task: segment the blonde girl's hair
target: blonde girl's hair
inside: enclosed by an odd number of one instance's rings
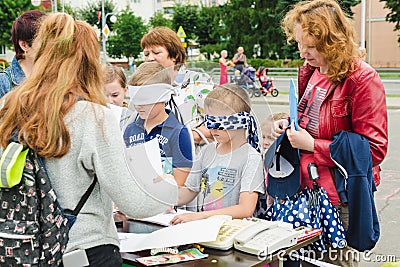
[[[204,106],[209,107],[228,107],[232,109],[233,113],[238,113],[243,111],[249,113],[251,112],[251,107],[249,93],[248,95],[247,91],[240,86],[232,83],[222,85],[218,86],[210,92],[207,96],[204,101]]]
[[[106,65],[105,68],[104,79],[104,83],[106,84],[111,83],[116,80],[118,81],[122,88],[125,88],[127,85],[127,80],[122,68],[112,65]]]
[[[340,82],[347,78],[352,73],[355,71],[355,58],[360,57],[359,48],[354,39],[354,29],[351,20],[343,11],[338,3],[334,0],[316,0],[312,1],[302,1],[296,4],[286,15],[282,21],[281,25],[287,37],[288,43],[295,39],[295,28],[296,24],[300,24],[303,31],[303,38],[308,36],[316,38],[316,50],[327,60],[328,66],[327,78],[332,82]]]
[[[134,73],[131,77],[128,83],[129,85],[136,86],[155,84],[165,83],[166,84],[172,84],[172,78],[169,70],[164,67],[158,62],[144,62],[140,64]]]
[[[19,141],[26,143],[29,147],[45,158],[58,158],[64,156],[69,150],[71,145],[70,134],[64,120],[65,116],[78,100],[84,100],[106,106],[106,100],[103,88],[101,68],[99,62],[99,53],[100,49],[97,36],[90,25],[82,21],[75,21],[70,15],[63,13],[55,13],[47,16],[43,21],[33,44],[35,52],[34,66],[30,75],[24,82],[7,96],[3,107],[0,112],[0,130],[2,134],[0,138],[1,146],[5,147],[17,131]]]

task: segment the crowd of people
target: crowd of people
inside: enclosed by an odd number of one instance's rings
[[[0,147],[5,148],[18,132],[17,140],[32,149],[42,158],[62,209],[73,209],[87,187],[97,178],[95,188],[71,229],[66,253],[78,250],[85,250],[90,266],[122,266],[116,227],[113,220],[113,206],[132,218],[143,218],[164,212],[177,205],[197,212],[178,215],[171,220],[172,225],[219,215],[229,215],[237,219],[255,216],[260,200],[266,209],[276,208],[273,201],[280,201],[268,187],[268,170],[264,165],[264,153],[284,131],[292,147],[300,150],[300,170],[298,191],[314,187],[307,168],[311,163],[317,166],[319,176],[318,185],[324,188],[347,229],[350,209],[337,192],[334,169],[338,167],[331,157],[331,145],[337,133],[341,130],[359,135],[368,140],[372,159],[371,166],[376,187],[380,180],[380,164],[385,157],[388,145],[388,122],[383,84],[375,70],[361,59],[362,55],[355,41],[352,23],[335,0],[300,1],[283,17],[282,26],[289,42],[294,40],[305,63],[299,70],[297,130],[287,113],[273,114],[263,119],[260,129],[253,114],[249,95],[245,89],[228,81],[226,71],[229,65],[240,71],[248,65],[243,47],[239,47],[232,60],[227,60],[227,51],[222,51],[220,60],[221,74],[220,86],[214,85],[209,75],[185,69],[186,54],[175,32],[165,27],[156,27],[148,31],[140,40],[145,62],[139,65],[128,81],[120,67],[99,64],[100,50],[97,35],[89,24],[64,13],[45,14],[35,10],[25,12],[15,20],[12,31],[15,56],[10,66],[0,76]],[[154,181],[161,183],[174,183],[162,194],[147,187],[145,191],[124,160],[124,150],[154,139],[158,140],[164,175]],[[325,256],[324,261],[344,266],[358,266],[355,258],[334,261]],[[300,266],[300,262],[286,261],[286,266]],[[113,110],[116,106],[119,110],[117,119]],[[354,250],[349,245],[342,250]],[[158,177],[144,177],[150,180]],[[327,250],[333,249],[328,243]]]

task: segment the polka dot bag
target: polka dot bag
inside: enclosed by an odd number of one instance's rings
[[[274,221],[284,221],[293,224],[294,228],[304,226],[323,229],[319,240],[313,243],[314,248],[320,251],[325,251],[327,243],[334,248],[342,248],[346,246],[346,233],[337,211],[330,201],[326,192],[323,188],[316,187],[312,189],[306,188],[298,194],[292,197],[288,197],[284,200],[276,198],[273,206],[270,207],[266,214],[266,219]]]

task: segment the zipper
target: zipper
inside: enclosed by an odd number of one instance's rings
[[[14,234],[4,233],[0,232],[0,238],[18,239],[24,240],[25,239],[30,239],[31,244],[32,248],[33,251],[34,249],[34,242],[35,236],[33,235],[24,235]]]
[[[2,238],[19,239],[34,239],[35,236],[33,235],[21,235],[17,234],[1,233],[0,231],[0,239],[2,236]]]

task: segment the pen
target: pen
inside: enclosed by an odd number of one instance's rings
[[[173,206],[173,208],[175,211],[176,213],[177,211],[177,206]]]

